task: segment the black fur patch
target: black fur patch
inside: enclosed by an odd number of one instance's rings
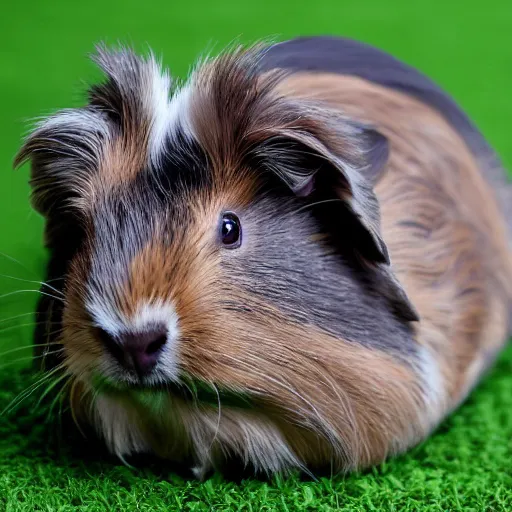
[[[212,181],[210,165],[206,154],[198,143],[193,139],[186,137],[180,129],[173,136],[168,138],[164,147],[162,162],[160,166],[147,172],[140,173],[136,180],[142,180],[157,194],[167,196],[171,193],[186,190],[199,190],[211,187]]]

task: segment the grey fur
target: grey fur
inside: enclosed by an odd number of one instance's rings
[[[326,231],[326,227],[310,208],[299,212],[298,203],[292,198],[283,201],[282,196],[268,194],[240,214],[248,238],[239,258],[230,258],[225,268],[234,279],[248,290],[281,309],[286,315],[301,324],[309,324],[344,340],[360,343],[365,346],[391,352],[399,357],[414,359],[416,348],[410,325],[398,316],[390,314],[389,296],[381,293],[380,266],[373,270],[361,267],[353,258],[350,245],[340,246],[328,237],[323,243],[314,240],[314,236]],[[229,304],[243,315],[247,305]]]

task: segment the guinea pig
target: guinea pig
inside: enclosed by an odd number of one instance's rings
[[[374,465],[422,441],[465,399],[508,340],[512,307],[511,210],[512,192],[495,152],[455,102],[427,77],[382,51],[344,38],[315,37],[229,50],[199,63],[184,84],[174,83],[152,54],[144,58],[127,49],[98,48],[94,59],[106,75],[105,81],[90,88],[86,106],[62,111],[41,122],[24,143],[14,165],[30,161],[34,208],[46,219],[45,242],[50,254],[47,279],[55,283],[53,297],[43,296],[37,310],[36,345],[45,345],[44,370],[68,378],[70,402],[77,421],[93,426],[111,451],[122,459],[143,452],[188,465],[199,478],[234,461],[266,474],[293,470],[345,472]]]

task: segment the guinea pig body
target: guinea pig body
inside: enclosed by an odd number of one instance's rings
[[[112,451],[122,457],[145,451],[191,464],[199,477],[235,458],[261,472],[327,468],[343,472],[374,464],[421,441],[464,398],[506,342],[511,308],[512,273],[506,196],[512,196],[493,151],[459,108],[437,87],[409,67],[370,47],[339,38],[313,38],[227,53],[198,67],[188,82],[169,95],[170,81],[152,58],[142,59],[127,51],[99,53],[97,60],[108,76],[107,82],[91,89],[88,106],[51,117],[29,137],[18,160],[31,159],[34,205],[47,219],[46,242],[51,251],[48,278],[62,277],[63,303],[44,297],[37,312],[48,324],[35,335],[64,348],[62,360],[54,361],[73,381],[71,399],[76,415],[94,425]],[[63,333],[48,339],[58,322]]]

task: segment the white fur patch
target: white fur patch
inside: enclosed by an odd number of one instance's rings
[[[137,308],[135,313],[129,318],[123,315],[116,307],[103,300],[96,299],[88,301],[86,307],[94,320],[96,325],[104,330],[113,336],[117,336],[125,332],[141,332],[152,327],[155,323],[166,324],[170,339],[175,339],[178,334],[178,318],[174,306],[163,301],[142,302]]]
[[[152,55],[147,62],[147,79],[148,83],[143,97],[144,107],[151,120],[151,125],[148,150],[150,164],[158,166],[165,151],[166,140],[173,138],[173,134],[179,127],[188,138],[194,136],[188,113],[188,108],[191,91],[189,86],[178,89],[170,99],[171,80],[167,70],[163,69]]]
[[[195,450],[197,464],[192,470],[199,479],[212,467],[216,467],[216,458],[223,453],[236,453],[245,464],[252,464],[256,470],[271,473],[285,471],[294,468],[306,469],[289,446],[283,435],[271,421],[264,417],[252,412],[247,412],[230,409],[224,409],[219,412],[208,408],[203,410],[190,408],[184,422]]]
[[[193,87],[189,84],[185,84],[182,88],[176,91],[171,100],[169,107],[169,114],[171,133],[176,131],[179,128],[184,131],[185,136],[189,138],[194,138],[194,132],[190,118],[189,111],[193,94]]]
[[[177,342],[179,334],[178,317],[172,304],[161,301],[145,302],[141,303],[132,317],[126,318],[111,305],[106,302],[101,303],[97,300],[88,303],[87,308],[94,320],[96,326],[104,330],[114,337],[121,337],[124,332],[143,332],[156,324],[162,324],[166,326],[167,334],[167,343],[163,348],[156,367],[152,374],[146,377],[146,384],[155,385],[162,382],[177,379]],[[111,357],[106,355],[105,359],[100,366],[102,373],[113,378],[123,378],[117,364],[112,368]]]
[[[174,402],[171,396],[167,397],[164,404],[155,417],[149,408],[121,403],[112,397],[100,396],[95,405],[95,421],[96,427],[107,443],[111,451],[121,458],[134,453],[146,450],[148,446],[136,425],[137,421],[136,415],[144,414],[141,419],[147,428],[151,428],[152,422],[165,429],[167,438],[162,440],[161,451],[157,455],[179,460],[191,449],[197,464],[191,469],[199,480],[211,469],[217,467],[228,453],[238,456],[246,464],[252,464],[257,471],[272,473],[298,468],[306,471],[304,464],[291,449],[283,435],[275,425],[268,419],[255,413],[226,408],[219,410],[209,407],[199,407],[181,402]]]
[[[148,446],[133,420],[129,415],[125,407],[120,403],[104,395],[100,394],[95,401],[94,405],[95,419],[94,423],[99,433],[104,439],[107,446],[112,453],[116,455],[122,460],[126,456],[146,451]]]
[[[98,297],[92,300],[89,300],[86,304],[86,309],[90,314],[94,321],[95,326],[101,328],[112,336],[118,336],[122,331],[123,322],[119,315],[111,305],[105,301],[101,301]]]
[[[429,428],[438,422],[440,417],[444,413],[444,409],[446,404],[446,393],[444,380],[437,362],[434,356],[428,348],[422,347],[420,354],[420,374],[423,378],[424,397],[427,408],[427,421],[429,424]]]
[[[146,69],[147,73],[146,77],[147,83],[143,92],[142,90],[144,108],[151,120],[151,125],[149,141],[149,157],[151,162],[157,161],[165,145],[165,141],[168,135],[169,127],[169,99],[171,84],[171,80],[167,71],[160,66],[152,54],[146,64]]]
[[[161,301],[154,301],[152,302],[144,302],[139,305],[135,313],[126,323],[126,325],[129,330],[142,331],[151,326],[158,323],[165,324],[167,327],[169,338],[174,339],[178,336],[178,318],[174,307],[172,304]]]
[[[43,121],[38,124],[38,129],[52,129],[61,127],[72,130],[73,129],[86,131],[103,132],[108,133],[108,124],[100,113],[82,109],[70,109],[68,110],[63,110],[56,114],[43,120]]]

